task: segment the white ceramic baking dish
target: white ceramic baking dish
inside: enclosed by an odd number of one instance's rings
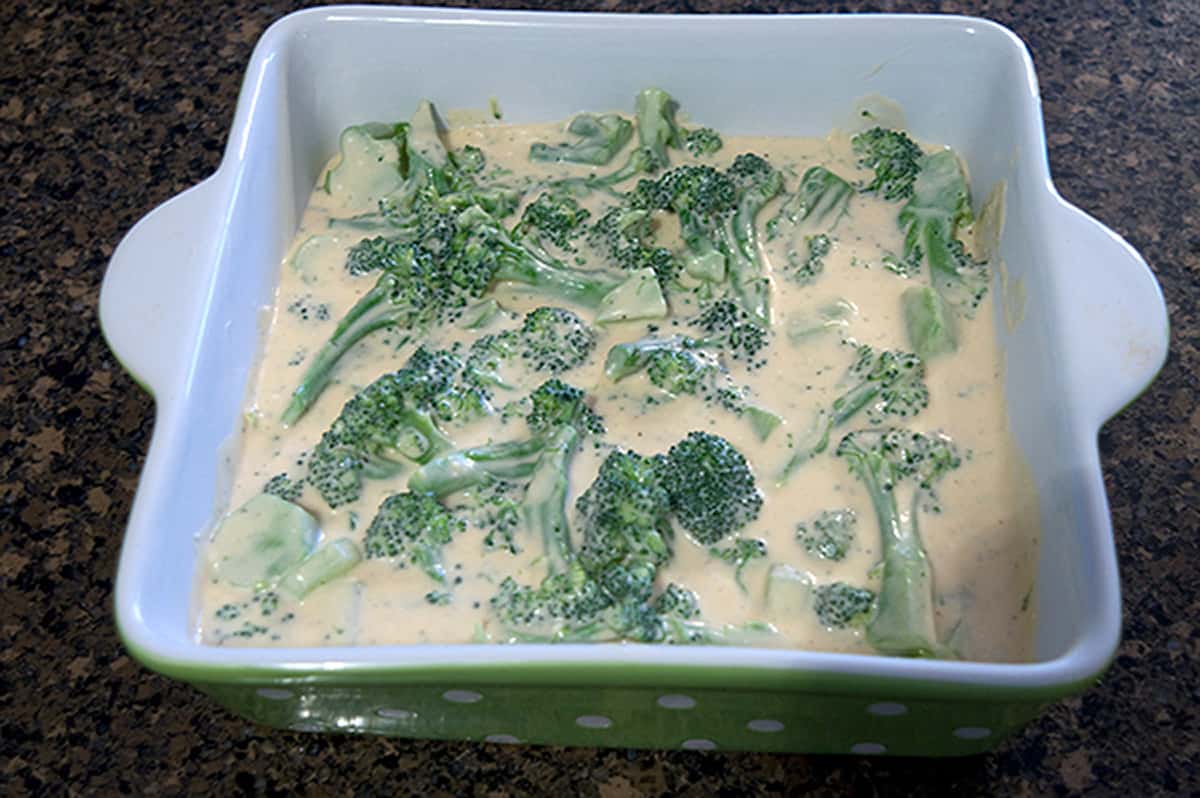
[[[1012,33],[985,20],[953,17],[874,16],[676,17],[508,13],[372,7],[316,9],[288,16],[265,32],[250,62],[224,159],[215,175],[152,211],[131,230],[114,254],[101,291],[101,321],[112,350],[156,400],[155,429],[124,542],[115,591],[118,626],[129,651],[149,667],[197,685],[228,707],[270,725],[430,737],[571,744],[909,754],[964,754],[986,749],[1036,714],[1046,702],[1083,688],[1105,668],[1119,640],[1120,600],[1112,532],[1097,452],[1097,428],[1147,386],[1166,357],[1167,321],[1161,291],[1141,258],[1119,237],[1057,195],[1049,177],[1036,79],[1028,51]],[[1000,180],[1007,184],[1007,221],[1000,244],[1009,286],[1020,284],[1025,298],[1020,324],[1000,327],[1012,426],[1040,488],[1042,533],[1037,602],[1036,661],[1026,664],[963,663],[742,648],[616,645],[408,646],[302,649],[224,649],[196,644],[189,617],[198,534],[222,508],[228,444],[236,430],[260,338],[260,307],[270,304],[280,262],[317,176],[343,126],[365,120],[406,117],[419,97],[433,97],[442,107],[481,108],[496,95],[510,122],[561,119],[580,109],[621,108],[646,84],[667,88],[694,118],[733,134],[821,135],[842,121],[856,98],[878,94],[899,102],[916,137],[950,144],[968,161],[977,199]]]

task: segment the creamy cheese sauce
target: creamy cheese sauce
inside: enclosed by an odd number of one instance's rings
[[[646,322],[615,324],[602,329],[592,360],[562,378],[586,390],[609,428],[605,441],[648,454],[663,452],[694,429],[718,432],[744,453],[754,468],[766,502],[758,519],[740,534],[766,541],[769,556],[747,564],[740,587],[733,568],[677,533],[673,560],[660,571],[659,584],[675,581],[697,592],[706,621],[716,624],[768,621],[779,633],[760,644],[816,650],[871,653],[860,629],[826,630],[810,610],[768,615],[763,591],[770,564],[786,562],[819,584],[840,581],[878,590],[880,542],[868,493],[831,451],[805,465],[782,487],[773,479],[791,456],[787,443],[808,433],[816,414],[838,396],[855,351],[842,338],[887,349],[907,349],[899,295],[911,283],[882,267],[882,257],[903,247],[894,204],[861,193],[853,197],[821,276],[807,286],[781,276],[789,236],[762,242],[774,270],[772,303],[776,330],[759,371],[733,364],[733,375],[752,390],[755,401],[786,420],[764,443],[744,420],[687,395],[649,405],[644,397],[655,392],[643,375],[612,383],[602,374],[604,356],[613,344],[647,335]],[[944,637],[957,627],[963,655],[977,661],[1019,661],[1031,658],[1032,620],[1031,600],[1037,556],[1037,496],[1008,428],[1002,387],[1004,363],[995,338],[994,302],[989,294],[973,320],[962,325],[959,351],[927,363],[930,406],[903,425],[919,431],[945,431],[964,453],[964,463],[939,486],[942,513],[922,515],[921,532],[935,574],[938,632]],[[405,363],[414,346],[397,346],[387,332],[371,336],[338,365],[334,382],[300,421],[286,430],[278,421],[298,380],[343,313],[375,282],[375,275],[353,278],[344,269],[347,250],[369,233],[330,225],[330,220],[373,210],[377,197],[361,195],[341,204],[317,187],[283,266],[259,369],[251,390],[230,507],[238,507],[278,473],[302,476],[304,458],[356,390]],[[302,646],[328,644],[449,643],[494,638],[487,603],[506,574],[525,584],[538,584],[544,571],[536,544],[519,554],[484,550],[481,531],[469,528],[445,548],[444,557],[453,584],[453,601],[442,607],[426,602],[431,580],[416,567],[400,569],[388,560],[365,560],[344,577],[261,616],[248,591],[222,582],[203,556],[196,605],[197,637],[209,644]],[[510,183],[592,171],[587,167],[531,163],[527,157],[531,141],[562,141],[561,125],[472,125],[450,130],[448,146],[476,145],[486,153],[488,168],[511,169]],[[719,153],[699,160],[724,168],[737,153],[756,152],[787,171],[789,191],[806,168],[818,163],[851,180],[870,176],[858,167],[846,136],[836,133],[824,139],[728,137]],[[360,539],[382,499],[404,489],[408,472],[392,480],[365,481],[362,500],[332,511],[310,486],[298,502],[319,520],[322,539]],[[840,563],[812,557],[796,539],[796,525],[834,508],[850,508],[858,517],[856,543]],[[793,342],[783,331],[838,301],[853,303],[847,327]],[[589,485],[608,449],[585,444],[575,456],[570,474],[570,504]],[[494,293],[510,318],[488,329],[516,326],[525,311],[550,302],[504,285]],[[452,431],[460,447],[515,436],[492,422]],[[434,330],[425,342],[438,347],[472,340],[480,333],[448,326]],[[658,240],[668,240],[673,220],[663,217]],[[234,618],[219,611],[229,605],[247,607]],[[239,634],[251,620],[261,626],[260,633]],[[603,204],[609,198],[596,193],[582,204]],[[655,323],[664,335],[673,332],[669,319]],[[766,208],[759,220],[773,216],[778,200]]]

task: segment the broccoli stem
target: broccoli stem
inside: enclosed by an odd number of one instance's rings
[[[566,507],[568,484],[567,472],[578,441],[578,433],[568,425],[556,431],[535,466],[532,478],[527,488],[524,509],[526,523],[531,532],[538,533],[543,542],[548,574],[566,573],[573,557]]]
[[[374,287],[363,296],[339,322],[332,335],[309,365],[282,416],[284,426],[290,426],[300,419],[328,385],[334,368],[343,355],[370,334],[396,325],[398,318],[385,308],[382,312],[375,312],[381,304],[386,304],[396,278],[385,274],[379,280]]]
[[[624,278],[617,280],[569,268],[561,264],[539,258],[526,250],[518,250],[503,258],[495,274],[495,279],[521,283],[560,297],[593,310],[600,306],[605,296],[623,282]]]
[[[432,459],[411,475],[408,485],[411,492],[431,495],[438,498],[479,485],[493,478],[506,479],[526,478],[535,472],[539,456],[545,448],[545,441],[536,437],[531,439],[487,445],[450,453]]]
[[[756,219],[762,208],[782,190],[782,178],[775,172],[769,180],[746,191],[739,203],[730,224],[734,246],[729,266],[732,285],[742,307],[761,326],[770,327],[770,280],[765,276],[758,239]]]
[[[891,467],[881,454],[857,449],[845,454],[860,464],[856,471],[868,490],[881,535],[883,554],[882,582],[873,613],[865,631],[868,642],[881,653],[899,656],[932,657],[952,657],[956,656],[937,641],[934,617],[933,579],[931,568],[920,538],[917,520],[920,492],[913,493],[909,514],[903,517],[899,509],[896,480]]]

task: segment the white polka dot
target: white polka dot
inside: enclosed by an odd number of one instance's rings
[[[382,708],[377,711],[377,715],[384,718],[396,720],[408,720],[417,718],[417,713],[404,709]]]
[[[278,700],[280,701],[289,699],[293,697],[293,693],[291,690],[279,688],[260,688],[255,692],[259,697],[271,700]]]
[[[484,740],[489,743],[504,744],[515,744],[521,742],[518,738],[512,735],[506,734],[493,734],[485,737]]]
[[[748,722],[747,727],[750,731],[765,733],[773,733],[781,731],[785,728],[784,724],[778,720],[768,719],[756,719]]]
[[[899,716],[907,714],[909,710],[907,706],[898,702],[880,702],[871,704],[867,708],[867,713],[878,716]]]
[[[850,751],[855,754],[860,754],[869,755],[886,753],[887,749],[885,745],[875,742],[861,742],[851,746]]]
[[[974,740],[983,739],[992,735],[992,731],[990,728],[973,726],[965,726],[954,729],[953,734],[956,738],[967,740]]]
[[[467,704],[475,703],[482,700],[483,696],[477,692],[466,690],[448,690],[442,694],[442,698],[449,702]]]
[[[669,694],[658,697],[657,704],[661,707],[668,709],[682,710],[693,709],[696,705],[696,701],[689,696],[678,694]]]
[[[701,738],[694,738],[686,740],[681,743],[681,748],[687,750],[713,750],[717,748],[716,743],[710,740]]]
[[[584,715],[576,718],[575,723],[580,727],[592,729],[609,729],[612,725],[612,720],[606,716],[596,715]]]

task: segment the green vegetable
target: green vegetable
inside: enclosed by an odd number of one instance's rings
[[[873,193],[888,201],[904,200],[912,196],[914,183],[921,169],[922,152],[919,146],[902,131],[875,127],[854,136],[851,141],[853,148],[859,159],[859,167],[874,170],[874,177],[870,182],[860,186],[859,190],[865,193]]]
[[[444,586],[448,584],[442,558],[442,549],[459,533],[465,529],[465,524],[430,496],[407,492],[392,495],[385,499],[365,533],[363,545],[367,557],[371,559],[386,558],[394,560],[402,567],[412,565],[420,569],[438,585]]]
[[[879,351],[867,345],[861,345],[856,348],[856,356],[847,373],[846,382],[850,385],[828,408],[819,414],[811,440],[795,448],[793,455],[782,471],[780,481],[785,481],[802,465],[826,450],[831,430],[864,413],[872,424],[881,424],[890,419],[907,419],[921,412],[929,404],[929,390],[925,383],[925,366],[923,360],[915,354],[894,350]]]
[[[274,495],[263,493],[253,497],[223,519],[215,530],[209,552],[209,559],[213,575],[219,580],[238,587],[259,587],[272,585],[290,569],[310,554],[317,543],[319,526],[315,518],[303,509]]]
[[[724,438],[707,432],[694,431],[670,449],[662,463],[665,484],[669,493],[672,511],[680,524],[699,544],[711,546],[741,530],[758,517],[763,501],[750,466],[743,455]]]
[[[905,233],[903,261],[914,272],[922,265],[928,266],[931,291],[906,295],[902,304],[911,346],[925,358],[956,350],[958,343],[958,319],[973,317],[988,288],[990,277],[986,265],[973,259],[957,236],[959,228],[972,220],[969,194],[964,173],[956,155],[952,151],[946,150],[922,158],[920,172],[913,185],[911,197],[899,213],[898,220]]]
[[[872,591],[847,584],[842,581],[817,586],[814,595],[814,610],[820,623],[828,629],[841,629],[860,626],[867,622],[875,597]]]
[[[607,114],[599,115],[584,113],[573,117],[565,131],[576,138],[574,142],[551,145],[539,142],[531,145],[529,156],[532,161],[581,163],[598,166],[607,165],[632,137],[633,125],[617,114]]]
[[[954,652],[936,638],[934,611],[934,576],[919,534],[918,521],[921,511],[937,511],[936,483],[961,464],[961,459],[951,440],[942,436],[932,436],[897,428],[850,431],[839,443],[836,454],[844,459],[852,474],[863,483],[872,501],[881,537],[883,557],[882,580],[873,615],[865,628],[867,640],[880,653],[904,656],[955,657]]]
[[[427,463],[437,455],[454,447],[443,427],[452,424],[462,424],[486,415],[489,411],[486,393],[458,378],[463,362],[453,354],[418,349],[401,370],[379,377],[348,401],[308,458],[308,483],[315,487],[329,506],[335,508],[359,499],[363,479],[380,479],[394,476],[402,471],[407,463]]]
[[[323,545],[310,555],[283,574],[277,588],[295,599],[303,599],[315,589],[344,575],[354,568],[361,560],[362,556],[354,542],[347,538],[339,538]]]
[[[827,560],[840,561],[844,559],[854,543],[857,523],[857,519],[853,511],[848,509],[824,510],[810,522],[798,524],[796,528],[796,538],[808,554],[814,557]]]

